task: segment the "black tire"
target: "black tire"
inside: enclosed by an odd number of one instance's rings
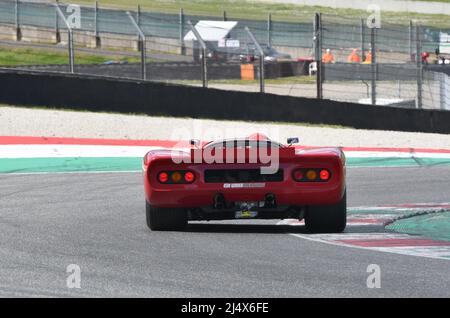
[[[305,218],[305,224],[306,228],[309,233],[338,233],[343,232],[346,226],[347,213],[346,194],[346,190],[341,200],[336,205],[320,206],[309,206],[306,213]]]
[[[187,223],[187,214],[185,209],[171,208],[161,208],[155,207],[146,202],[146,217],[147,225],[151,230],[156,231],[182,230],[186,227]]]

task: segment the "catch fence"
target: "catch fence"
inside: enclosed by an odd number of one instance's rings
[[[434,63],[442,54],[434,54],[439,45],[439,33],[450,33],[450,29],[437,29],[411,22],[407,25],[382,23],[380,27],[372,28],[365,17],[358,18],[319,14],[303,17],[298,23],[280,21],[270,14],[263,20],[238,19],[224,13],[216,16],[203,16],[187,14],[181,8],[178,14],[151,12],[138,8],[128,11],[101,7],[97,1],[90,6],[75,6],[67,3],[0,0],[0,58],[0,66],[47,71],[68,72],[194,85],[230,90],[239,90],[355,102],[365,104],[419,108],[450,109],[448,102],[448,79],[442,70],[449,69],[450,65]],[[202,38],[200,33],[187,41],[187,34],[196,32],[205,23],[220,33],[229,26],[219,22],[235,22],[226,32],[223,39]],[[351,60],[352,51],[360,60]],[[424,57],[426,51],[430,56]]]

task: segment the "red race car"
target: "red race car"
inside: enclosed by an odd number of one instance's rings
[[[346,203],[345,154],[338,148],[296,149],[292,144],[297,143],[299,138],[289,138],[286,146],[274,141],[261,134],[256,134],[246,138],[208,142],[200,146],[200,142],[192,140],[190,151],[164,149],[150,151],[145,155],[143,165],[146,202],[146,217],[148,227],[152,230],[182,230],[187,224],[188,220],[216,220],[256,218],[261,219],[304,219],[307,231],[314,233],[331,233],[342,232],[346,226]]]

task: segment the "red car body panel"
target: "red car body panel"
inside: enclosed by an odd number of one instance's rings
[[[233,183],[211,183],[205,182],[205,170],[224,169],[253,169],[268,165],[258,161],[254,163],[238,163],[237,159],[232,163],[207,163],[203,160],[195,164],[194,157],[196,151],[202,152],[205,148],[189,152],[166,150],[152,150],[144,157],[143,170],[146,200],[153,206],[164,208],[197,208],[212,205],[214,195],[222,193],[226,201],[234,202],[251,201],[263,201],[267,194],[271,193],[276,196],[277,204],[291,206],[330,205],[338,203],[342,198],[346,189],[345,176],[345,156],[339,148],[320,148],[295,151],[294,147],[282,145],[279,149],[279,166],[283,171],[283,177],[282,181],[247,183],[243,182]],[[171,170],[189,170],[194,172],[195,178],[194,182],[189,184],[164,184],[159,182],[157,177],[160,172]],[[330,172],[330,178],[324,182],[298,182],[293,179],[293,171],[299,168],[326,169]],[[176,163],[185,159],[185,163]]]

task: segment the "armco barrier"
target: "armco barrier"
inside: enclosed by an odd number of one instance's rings
[[[450,65],[427,65],[423,68],[428,71],[435,72],[443,73],[449,76],[450,76]]]
[[[199,63],[187,62],[155,62],[147,64],[147,79],[160,81],[169,80],[201,80],[201,66]],[[137,63],[132,63],[128,64],[113,64],[109,65],[101,64],[94,65],[90,64],[79,64],[74,66],[75,73],[86,75],[98,75],[115,77],[134,78],[140,78],[141,74],[141,64]],[[275,78],[304,75],[308,75],[308,68],[309,62],[305,61],[297,62],[281,61],[283,62],[273,62],[265,64],[265,79]],[[241,79],[240,68],[241,64],[236,63],[208,63],[208,80]],[[68,65],[36,65],[34,66],[20,66],[20,68],[33,71],[64,72],[68,69]],[[254,78],[257,78],[259,71],[259,66],[255,64],[254,71]]]
[[[371,64],[361,64],[339,63],[334,64],[325,64],[323,68],[324,80],[331,81],[347,80],[351,81],[356,80],[360,80],[371,81]],[[415,63],[399,64],[401,63],[379,63],[377,66],[377,80],[382,81],[412,81],[416,80],[417,74],[417,67]],[[434,65],[430,64],[428,65],[424,65],[424,71],[442,72],[450,76],[450,65]]]
[[[361,80],[370,81],[372,77],[371,64],[365,64],[335,63],[337,64],[325,64],[323,68],[324,74],[324,80],[331,81],[339,81],[346,80],[350,81],[357,80]],[[400,80],[407,81],[413,81],[416,79],[417,75],[416,65],[411,63],[407,64],[391,63],[392,64],[382,63],[377,64],[377,80],[384,81],[396,81]]]
[[[407,109],[391,107],[375,106],[267,94],[228,91],[186,86],[128,80],[120,80],[95,76],[85,77],[63,74],[0,70],[0,103],[16,105],[31,105],[94,111],[102,111],[126,113],[143,113],[151,115],[162,115],[182,117],[262,121],[275,121],[340,125],[366,129],[372,129],[450,133],[450,111]]]

